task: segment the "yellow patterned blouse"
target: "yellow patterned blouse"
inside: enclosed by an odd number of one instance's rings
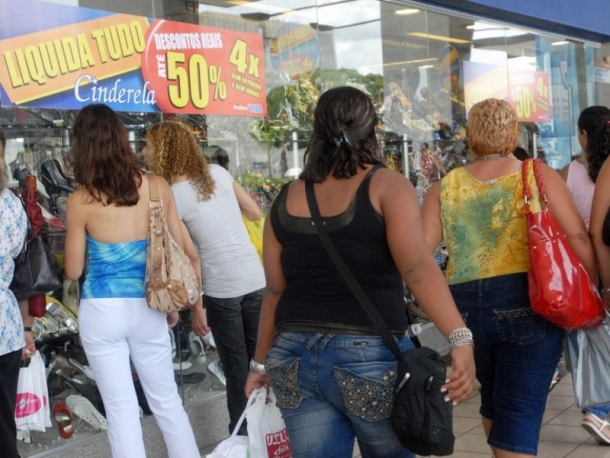
[[[523,185],[521,177],[521,170],[486,182],[478,181],[463,166],[452,171],[441,181],[441,217],[443,228],[444,239],[448,249],[449,258],[445,276],[449,284],[457,284],[480,279],[515,273],[526,272],[529,266],[529,258],[527,248],[527,235],[524,211]]]

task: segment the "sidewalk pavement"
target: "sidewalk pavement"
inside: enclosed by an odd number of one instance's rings
[[[538,458],[610,458],[610,446],[599,445],[580,425],[583,416],[580,409],[575,405],[571,375],[567,374],[554,388],[549,395],[541,432],[541,439],[538,450]],[[475,389],[469,399],[454,409],[454,432],[456,436],[455,450],[451,458],[493,458],[491,451],[486,441],[478,411],[480,402],[478,391]],[[362,458],[356,444],[353,457]],[[202,450],[203,456],[213,450],[213,446],[208,449]]]

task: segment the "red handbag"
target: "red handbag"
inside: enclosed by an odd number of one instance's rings
[[[525,209],[530,265],[528,272],[529,296],[532,309],[536,313],[557,326],[566,330],[577,329],[588,329],[600,325],[605,315],[601,299],[596,287],[591,281],[587,272],[548,209],[546,192],[539,170],[540,159],[523,161],[522,171],[525,201]],[[528,180],[529,171],[532,160],[535,180],[538,189],[541,212],[531,213],[530,205],[532,194]]]

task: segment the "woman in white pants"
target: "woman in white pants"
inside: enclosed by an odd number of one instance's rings
[[[178,321],[178,313],[168,315],[149,309],[145,299],[145,282],[147,235],[149,223],[149,181],[156,180],[169,228],[178,245],[185,248],[185,241],[172,194],[167,181],[153,175],[145,176],[139,171],[137,158],[130,149],[127,132],[117,115],[107,106],[95,103],[84,108],[79,112],[73,127],[74,139],[73,156],[74,172],[80,188],[68,198],[65,256],[65,274],[76,281],[86,269],[79,313],[81,339],[103,401],[109,425],[108,433],[113,458],[146,458],[139,417],[139,409],[130,366],[131,357],[151,409],[163,434],[170,458],[201,458],[192,429],[179,397],[174,377],[168,328]]]

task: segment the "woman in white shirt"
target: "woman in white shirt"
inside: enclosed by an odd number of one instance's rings
[[[204,302],[208,317],[201,308],[193,308],[192,330],[198,335],[205,335],[209,321],[227,382],[227,401],[230,417],[229,432],[233,431],[247,403],[244,388],[249,369],[249,361],[254,355],[265,278],[261,260],[249,236],[241,215],[251,220],[258,220],[262,215],[259,207],[224,168],[216,164],[208,164],[188,126],[178,122],[166,121],[153,126],[146,134],[147,144],[143,151],[148,168],[170,182],[179,213],[198,249],[201,262]],[[243,424],[238,434],[246,435],[246,428]]]

